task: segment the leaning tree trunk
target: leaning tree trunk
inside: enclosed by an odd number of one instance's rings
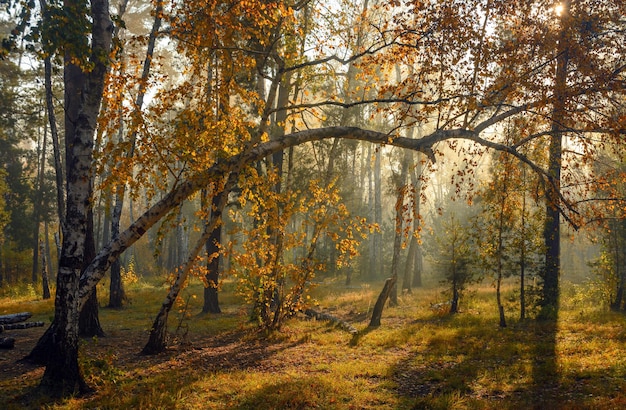
[[[202,235],[194,247],[189,254],[184,264],[179,268],[176,279],[170,287],[169,291],[153,323],[148,341],[141,352],[141,354],[148,355],[157,354],[165,350],[166,346],[166,339],[167,321],[169,313],[176,299],[183,288],[188,276],[189,272],[196,260],[203,247],[205,247],[210,236],[214,233],[221,221],[222,213],[226,205],[229,192],[236,183],[238,178],[238,172],[233,172],[229,177],[222,191],[216,196],[220,198],[211,216],[210,222],[206,224]]]
[[[386,302],[390,295],[393,288],[396,284],[397,278],[392,277],[387,279],[374,307],[371,319],[368,327],[379,327],[381,323],[382,313]]]
[[[396,203],[395,231],[396,231],[394,242],[394,252],[391,269],[391,277],[387,279],[375,305],[370,322],[369,327],[376,327],[380,326],[380,322],[385,303],[390,298],[390,305],[395,306],[398,304],[397,295],[398,264],[402,237],[401,233],[403,222],[403,208],[404,192],[406,187],[400,186]]]
[[[201,250],[205,245],[211,233],[215,228],[216,224],[216,220],[212,220],[212,223],[207,225],[203,234],[196,244],[194,248],[190,253],[186,261],[178,270],[177,276],[174,282],[170,287],[169,291],[153,323],[148,341],[140,353],[146,355],[151,355],[163,352],[166,348],[166,336],[168,315],[187,279],[188,274],[192,267]]]

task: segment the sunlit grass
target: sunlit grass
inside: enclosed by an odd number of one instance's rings
[[[81,360],[87,381],[98,390],[94,395],[51,404],[43,398],[25,403],[24,398],[42,375],[39,368],[18,381],[0,380],[0,388],[15,401],[0,399],[0,408],[46,407],[52,409],[104,408],[181,409],[290,409],[295,408],[370,409],[517,409],[534,408],[601,409],[622,408],[626,403],[626,321],[622,314],[606,311],[601,304],[585,299],[583,290],[563,291],[564,297],[578,298],[576,303],[564,299],[558,324],[528,321],[520,322],[512,303],[507,308],[508,328],[499,328],[493,289],[488,286],[476,288],[462,305],[462,313],[449,317],[431,309],[431,305],[445,300],[440,289],[414,289],[412,293],[399,295],[400,306],[385,308],[381,328],[366,328],[381,283],[344,286],[337,280],[322,284],[311,294],[319,309],[352,323],[360,332],[355,337],[332,324],[305,319],[303,315],[288,321],[279,334],[266,335],[256,332],[233,282],[226,282],[220,294],[222,315],[201,315],[203,286],[195,282],[184,291],[169,318],[171,350],[154,357],[138,356],[156,314],[168,290],[165,281],[141,281],[128,288],[129,303],[123,310],[101,309],[101,321],[108,337],[84,341],[81,347]],[[2,299],[2,312],[31,311],[38,317],[51,317],[53,302],[22,297]],[[106,305],[106,291],[101,292],[101,304]]]

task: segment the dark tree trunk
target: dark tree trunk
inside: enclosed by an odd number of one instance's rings
[[[110,294],[108,308],[119,309],[123,307],[123,303],[125,299],[125,294],[122,281],[121,274],[121,261],[118,259],[112,263],[110,271]]]
[[[380,327],[382,315],[385,304],[389,297],[394,286],[395,286],[396,278],[387,278],[383,288],[377,299],[376,303],[374,307],[371,319],[368,327]]]
[[[87,302],[81,310],[79,320],[79,336],[86,338],[90,338],[95,336],[104,338],[105,334],[101,326],[99,320],[99,305],[95,287]]]
[[[566,35],[567,27],[562,27],[557,49],[558,53],[555,80],[551,132],[548,163],[548,173],[550,180],[547,188],[545,201],[546,213],[543,236],[545,248],[545,266],[543,274],[543,296],[541,317],[548,318],[554,318],[558,314],[559,300],[560,252],[560,200],[562,156],[562,139],[566,121],[566,100],[567,74],[569,59],[569,55]],[[564,22],[569,13],[570,3],[566,1],[563,8],[561,24],[569,24]]]
[[[416,157],[415,170],[409,173],[413,190],[413,195],[414,199],[413,208],[413,218],[414,232],[420,232],[421,226],[421,215],[420,215],[422,183],[422,155],[417,152]],[[412,255],[413,259],[413,270],[412,287],[422,287],[422,281],[423,263],[421,246],[417,238],[413,235],[410,242],[415,244],[415,249]]]
[[[610,306],[612,311],[620,311],[624,306],[624,295],[626,280],[622,267],[621,268],[622,261],[620,257],[622,251],[621,248],[622,242],[621,237],[624,231],[624,227],[618,226],[613,226],[611,229],[609,242],[611,250],[613,254],[613,260],[614,272],[618,279],[618,282],[615,297]]]
[[[501,298],[501,289],[502,275],[500,274],[498,275],[496,292],[497,298],[497,303],[499,314],[499,326],[503,328],[507,326],[506,321],[505,313]]]
[[[87,301],[80,311],[79,322],[79,335],[82,337],[104,337],[105,333],[101,327],[99,320],[99,305],[97,295],[97,288],[94,288]],[[95,242],[93,220],[93,212],[91,208],[87,211],[87,227],[85,240],[84,259],[83,270],[88,266],[95,257]],[[90,197],[92,196],[90,192]]]
[[[215,226],[214,223],[212,228],[210,224],[205,229],[205,231],[195,246],[191,251],[186,262],[178,269],[177,276],[173,284],[171,285],[167,295],[153,323],[148,341],[140,353],[146,355],[150,355],[157,354],[164,351],[167,345],[166,343],[167,323],[169,313],[185,283],[187,279],[189,271],[203,247],[204,247],[209,236],[209,230],[213,230]]]
[[[52,337],[56,330],[56,325],[54,321],[44,333],[40,338],[34,347],[29,354],[22,359],[23,360],[29,363],[37,365],[44,366],[48,363],[50,355],[52,351]]]
[[[40,250],[43,254],[43,249],[41,249],[39,238],[40,230],[41,214],[44,204],[44,195],[43,195],[45,175],[46,150],[47,140],[47,126],[44,126],[44,130],[41,143],[38,147],[40,150],[37,157],[39,162],[37,170],[37,185],[34,203],[33,216],[34,221],[33,230],[33,240],[34,242],[33,251],[32,274],[31,281],[34,285],[38,280],[39,259],[40,257],[38,253]]]
[[[520,229],[521,242],[520,251],[520,320],[525,320],[526,316],[525,284],[526,278],[526,190],[526,169],[523,165],[522,173],[524,190],[522,192],[521,226]]]
[[[454,314],[458,313],[459,309],[459,305],[460,293],[458,288],[458,284],[456,279],[453,279],[452,288],[452,296],[449,313]]]
[[[51,296],[49,287],[48,266],[45,247],[43,240],[40,243],[40,249],[42,260],[42,298],[45,300],[50,299]]]
[[[221,240],[222,225],[218,224],[211,233],[205,247],[207,259],[207,265],[206,284],[204,290],[204,303],[202,313],[221,313],[218,297],[219,271],[220,267],[219,244]],[[212,205],[215,209],[220,205],[222,194],[218,194],[213,197]]]
[[[65,397],[71,395],[87,393],[91,390],[87,385],[84,380],[78,364],[78,328],[77,323],[73,324],[63,318],[59,318],[59,325],[49,328],[51,343],[47,343],[45,360],[46,368],[39,387],[46,394],[53,397]],[[67,300],[71,299],[78,300],[63,289],[57,291],[57,298],[61,297]],[[68,276],[64,272],[60,270],[59,275],[61,281]]]
[[[415,255],[416,250],[417,240],[413,235],[410,240],[407,255],[402,282],[402,291],[408,294],[412,293],[412,279],[414,269]]]
[[[124,299],[125,297],[121,275],[121,262],[118,257],[111,265],[110,271],[109,308],[117,309],[122,308]],[[115,195],[115,201],[112,214],[110,227],[112,240],[119,238],[120,222],[122,210],[125,186],[121,186],[117,188],[122,192]]]
[[[175,299],[176,298],[170,298],[167,302],[163,304],[153,323],[148,341],[140,353],[143,355],[153,355],[165,351],[167,346],[166,337],[168,316]]]

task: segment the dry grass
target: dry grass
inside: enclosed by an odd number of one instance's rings
[[[508,329],[498,329],[493,291],[489,287],[477,289],[461,314],[451,317],[432,310],[430,304],[443,301],[439,289],[420,289],[401,297],[400,307],[385,309],[381,328],[367,330],[369,315],[381,284],[347,288],[328,283],[320,285],[313,294],[319,309],[352,323],[361,332],[355,337],[327,323],[295,318],[279,333],[263,338],[247,321],[247,313],[228,283],[220,297],[224,314],[199,316],[202,290],[197,284],[186,291],[181,304],[170,318],[170,330],[180,327],[172,339],[171,350],[154,357],[138,356],[165,291],[161,285],[138,285],[129,290],[132,303],[122,311],[103,309],[100,317],[108,337],[83,342],[81,359],[87,380],[97,389],[94,395],[52,403],[45,398],[29,397],[43,370],[15,362],[35,344],[43,328],[15,331],[18,346],[12,351],[0,351],[0,409],[47,408],[51,409],[126,408],[157,409],[487,409],[547,408],[552,409],[613,409],[626,407],[626,332],[624,315],[604,311],[595,301],[564,302],[558,323],[519,322],[510,310]],[[33,310],[38,320],[49,320],[53,306],[48,300],[0,299],[0,313]]]

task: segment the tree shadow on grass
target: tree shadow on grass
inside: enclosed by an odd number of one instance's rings
[[[396,384],[398,393],[406,398],[408,408],[447,408],[457,406],[465,406],[469,403],[494,407],[522,409],[529,408],[560,408],[561,401],[556,351],[556,321],[522,322],[507,328],[501,328],[485,319],[468,315],[438,322],[412,323],[414,333],[419,333],[426,323],[443,326],[443,330],[423,337],[424,343],[410,353],[406,359],[396,364],[391,370],[392,377]]]
[[[138,343],[145,338],[145,332],[111,332],[110,337],[100,340],[94,339],[83,342],[81,363],[87,382],[96,389],[91,396],[72,399],[83,408],[176,408],[188,387],[207,377],[218,374],[255,369],[274,355],[298,343],[277,343],[261,338],[253,331],[248,329],[225,332],[209,338],[201,337],[184,344],[172,346],[162,353],[152,356],[142,356],[138,354]],[[63,404],[66,400],[60,401],[41,396],[32,396],[32,383],[25,388],[15,389],[12,397],[5,401],[0,399],[0,408],[15,409],[34,409]]]
[[[342,397],[338,397],[332,385],[328,382],[316,377],[299,377],[291,380],[281,380],[256,390],[252,393],[238,397],[229,407],[235,410],[287,409],[341,408],[344,407],[339,403],[350,398]]]
[[[412,324],[411,333],[425,332],[424,336],[415,338],[413,343],[416,347],[390,369],[391,376],[406,408],[422,409],[427,408],[571,409],[609,409],[626,408],[626,396],[623,392],[626,385],[626,370],[623,359],[616,357],[615,362],[601,361],[606,355],[598,355],[601,359],[584,356],[595,354],[593,349],[604,345],[598,341],[613,339],[612,348],[621,344],[611,330],[623,328],[623,318],[612,319],[613,323],[605,333],[597,329],[588,330],[583,322],[572,327],[571,321],[565,329],[559,329],[556,319],[516,323],[509,328],[501,329],[487,320],[468,316],[462,320],[460,316],[453,322],[442,322],[429,329],[424,321]],[[566,341],[567,337],[576,339]]]

